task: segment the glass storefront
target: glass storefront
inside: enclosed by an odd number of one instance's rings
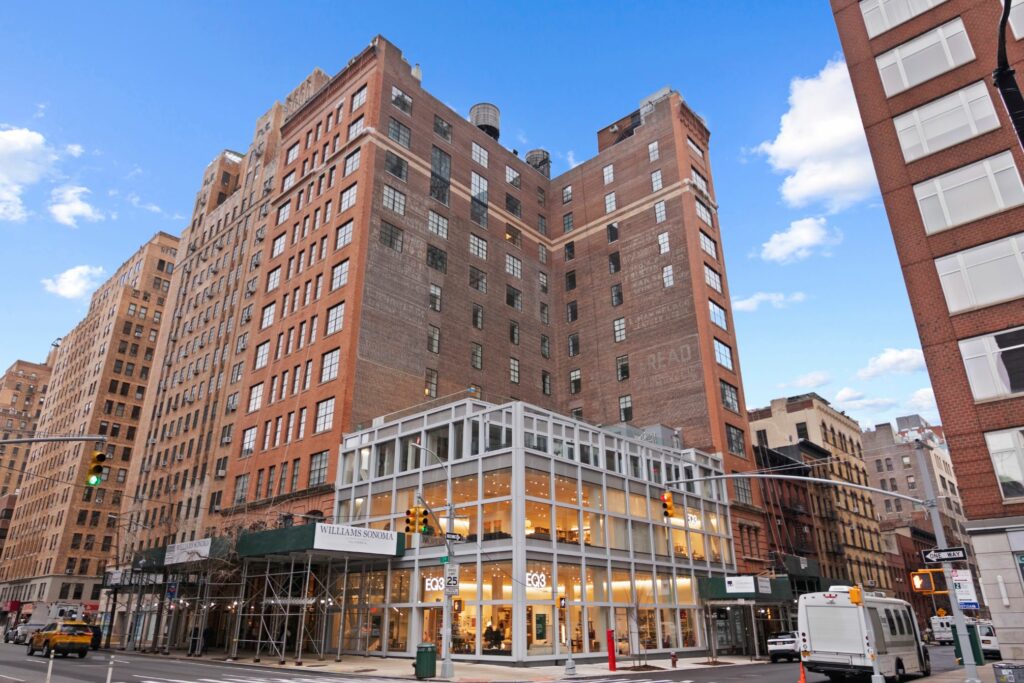
[[[447,501],[446,470],[433,458],[423,457],[413,444],[423,443],[446,450],[441,460],[451,467],[455,530],[464,536],[449,554],[442,539],[408,534],[406,555],[383,564],[351,561],[344,582],[342,646],[345,651],[413,657],[418,641],[441,645],[446,561],[458,566],[458,589],[453,598],[451,644],[455,657],[493,661],[563,659],[567,654],[605,656],[610,639],[620,654],[696,650],[705,647],[695,577],[732,572],[728,508],[720,485],[675,493],[676,517],[666,521],[661,506],[662,480],[722,471],[718,457],[637,441],[519,403],[497,406],[467,400],[426,414],[346,436],[341,462],[352,470],[339,472],[338,511],[349,525],[402,524],[406,509],[427,504],[442,518]],[[374,453],[365,468],[361,457],[345,458],[347,451]]]

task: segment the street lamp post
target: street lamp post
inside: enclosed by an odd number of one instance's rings
[[[451,649],[452,631],[452,597],[447,589],[447,581],[445,581],[445,591],[443,607],[442,642],[442,659],[441,678],[450,679],[454,677],[454,668]],[[450,466],[431,450],[420,444],[413,442],[413,446],[431,455],[444,467],[446,474],[446,498],[447,522],[445,526],[445,543],[448,554],[448,562],[456,567],[455,571],[457,576],[457,567],[454,563],[454,548],[447,534],[454,529],[454,516],[452,482],[452,476]],[[439,531],[441,526],[438,522]]]

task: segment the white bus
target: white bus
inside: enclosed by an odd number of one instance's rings
[[[866,678],[873,674],[872,644],[877,655],[879,673],[888,679],[898,681],[910,674],[931,675],[931,664],[927,648],[922,641],[912,609],[906,601],[886,597],[880,593],[866,593],[858,587],[834,586],[825,592],[800,595],[798,619],[801,659],[807,671],[826,674],[832,682],[850,678]]]

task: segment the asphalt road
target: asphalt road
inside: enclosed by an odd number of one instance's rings
[[[54,659],[51,683],[106,683],[109,663],[113,657],[112,683],[375,683],[386,680],[370,676],[340,675],[317,671],[314,663],[298,671],[294,669],[273,669],[220,662],[185,660],[102,651],[92,652],[84,660],[76,657]],[[799,672],[797,663],[777,663],[661,670],[627,674],[621,672],[598,678],[582,678],[575,679],[607,683],[624,683],[632,681],[651,683],[781,683],[797,683]],[[50,661],[38,655],[27,658],[24,647],[0,643],[0,683],[44,683]],[[934,672],[955,669],[952,647],[933,647],[931,651]],[[815,674],[808,674],[806,683],[824,683],[828,678]],[[508,680],[516,680],[516,669],[510,667]],[[667,660],[658,660],[651,663],[660,666],[668,666]]]

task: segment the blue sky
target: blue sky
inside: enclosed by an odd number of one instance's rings
[[[636,108],[640,98],[670,84],[706,119],[712,132],[711,154],[748,406],[762,406],[773,397],[815,390],[867,425],[915,411],[937,420],[904,285],[856,113],[828,3],[808,0],[733,2],[387,3],[371,6],[333,2],[1,3],[0,14],[0,228],[4,244],[0,282],[7,295],[0,316],[0,367],[18,358],[42,360],[50,343],[71,328],[87,310],[89,290],[156,230],[181,233],[205,165],[223,148],[246,149],[255,119],[317,66],[333,74],[380,32],[423,67],[424,87],[464,115],[475,101],[494,101],[502,110],[502,142],[521,151],[538,146],[553,151],[556,173],[596,153],[596,130]]]

